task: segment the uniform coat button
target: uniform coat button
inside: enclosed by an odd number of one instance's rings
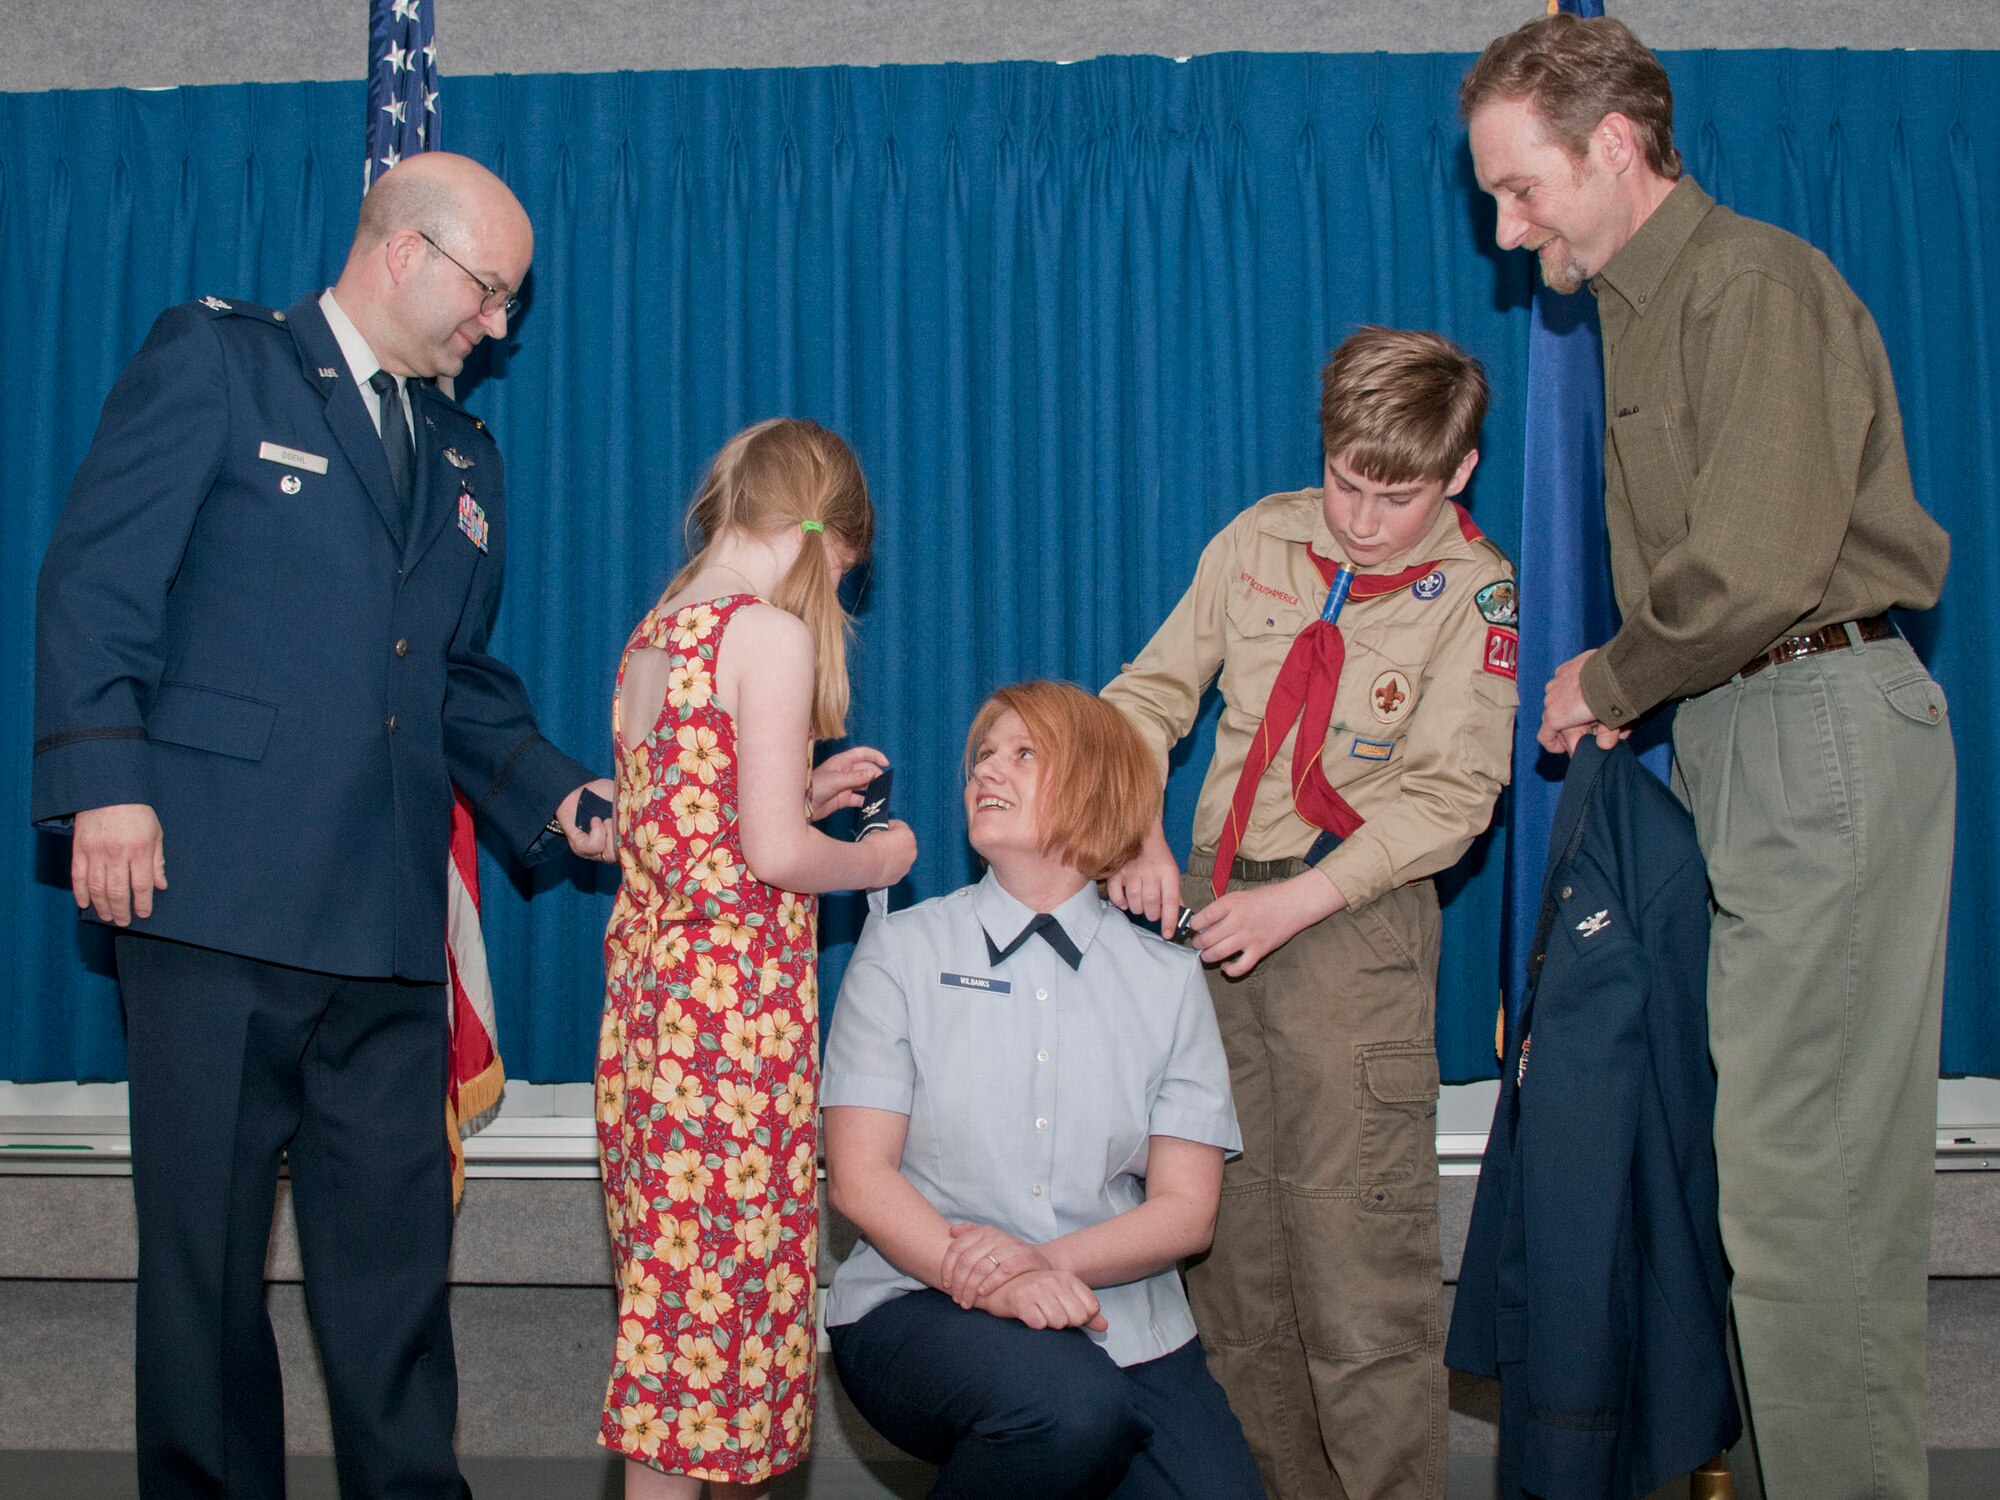
[[[394,654],[399,658],[407,657],[410,650],[410,642],[405,638],[397,640],[394,646]]]
[[[390,733],[396,733],[399,728],[398,717],[392,713],[388,718],[386,722],[386,726]]]

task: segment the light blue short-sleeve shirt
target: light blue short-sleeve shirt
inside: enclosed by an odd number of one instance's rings
[[[1162,1134],[1238,1151],[1240,1143],[1224,1051],[1197,956],[1130,922],[1087,885],[1052,914],[1083,957],[1075,970],[1039,935],[993,963],[1035,916],[989,873],[980,883],[867,923],[840,988],[823,1068],[822,1105],[871,1107],[910,1116],[900,1171],[946,1219],[987,1223],[1034,1245],[1101,1222],[1143,1203],[1149,1137]],[[1178,1273],[1170,1268],[1138,1282],[1097,1289],[1108,1331],[1091,1334],[1121,1367],[1161,1357],[1196,1335]],[[837,1272],[828,1297],[827,1323],[844,1325],[923,1283],[901,1273],[863,1238]]]

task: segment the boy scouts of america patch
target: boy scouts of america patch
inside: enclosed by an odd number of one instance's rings
[[[1408,677],[1400,671],[1392,669],[1380,673],[1370,686],[1369,701],[1374,717],[1381,723],[1394,724],[1406,717],[1413,706],[1412,690]]]
[[[1516,584],[1511,580],[1500,580],[1479,591],[1475,596],[1475,603],[1482,617],[1491,625],[1513,628],[1518,627],[1518,594]]]
[[[1365,739],[1357,736],[1353,742],[1350,751],[1350,757],[1373,761],[1387,761],[1393,756],[1394,742],[1382,742]]]
[[[457,518],[459,528],[483,554],[488,550],[488,522],[484,512],[469,489],[461,490],[457,505]]]
[[[1418,600],[1427,602],[1435,599],[1444,591],[1446,584],[1446,576],[1442,569],[1434,569],[1411,586],[1411,592]]]

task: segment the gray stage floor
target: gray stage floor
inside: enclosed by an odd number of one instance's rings
[[[137,1500],[130,1453],[0,1451],[0,1500]],[[614,1459],[473,1459],[465,1461],[465,1472],[478,1500],[620,1500],[619,1465]],[[916,1500],[927,1492],[930,1470],[921,1465],[821,1461],[775,1485],[775,1500]],[[2000,1450],[1932,1450],[1932,1500],[1989,1500],[2000,1493]],[[338,1500],[331,1459],[302,1457],[288,1464],[288,1500]],[[1492,1500],[1491,1461],[1454,1455],[1449,1487],[1450,1500]],[[1680,1500],[1678,1486],[1660,1492],[1656,1500]]]

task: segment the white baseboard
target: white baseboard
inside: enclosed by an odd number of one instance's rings
[[[0,1083],[0,1173],[122,1175],[130,1171],[129,1122],[125,1083]],[[468,1176],[524,1178],[586,1178],[597,1174],[592,1085],[508,1082],[500,1111],[485,1129],[465,1142]],[[1937,1163],[1939,1170],[2000,1170],[2000,1079],[1958,1078],[1940,1081]],[[1476,1175],[1498,1091],[1497,1080],[1445,1086],[1440,1097],[1437,1125],[1441,1172],[1446,1175]]]

